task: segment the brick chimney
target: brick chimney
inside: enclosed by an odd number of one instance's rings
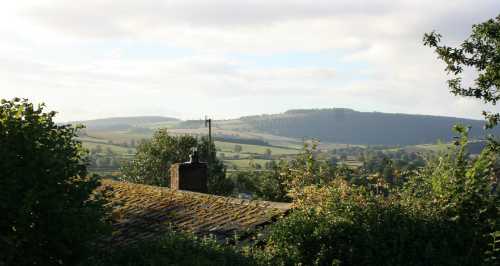
[[[207,185],[208,167],[207,163],[199,161],[198,154],[195,149],[190,156],[190,161],[182,163],[176,163],[171,166],[170,171],[170,187],[173,189],[195,191],[195,192],[208,193]]]

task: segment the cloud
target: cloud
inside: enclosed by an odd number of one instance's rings
[[[0,96],[26,96],[50,103],[70,120],[77,120],[86,114],[90,117],[146,113],[156,112],[168,115],[174,109],[184,117],[193,117],[205,113],[215,114],[222,118],[248,114],[279,112],[290,108],[333,107],[347,107],[368,111],[383,111],[454,115],[479,118],[482,103],[452,97],[446,88],[444,68],[430,49],[422,46],[422,34],[435,29],[444,34],[446,43],[455,44],[470,34],[470,26],[497,15],[498,4],[495,0],[473,1],[361,1],[301,0],[279,1],[268,0],[240,1],[229,0],[207,1],[182,0],[162,1],[145,0],[29,1],[20,0],[6,4],[0,14]],[[302,55],[316,55],[309,60],[301,60]],[[275,60],[281,56],[290,60]]]
[[[256,25],[266,25],[291,20],[325,17],[358,13],[382,14],[391,10],[391,4],[387,1],[338,1],[318,0],[313,2],[306,0],[280,1],[254,0],[250,1],[239,1],[223,0],[207,1],[185,0],[180,1],[124,0],[119,2],[108,0],[88,0],[77,4],[65,1],[52,1],[48,4],[41,4],[31,9],[30,13],[52,25],[62,28],[68,27],[77,30],[82,29],[81,33],[88,33],[88,25],[99,23],[110,31],[123,32],[119,29],[131,29],[135,26],[168,26],[172,23],[197,27],[226,27]]]

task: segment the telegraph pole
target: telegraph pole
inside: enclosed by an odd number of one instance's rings
[[[209,140],[210,144],[212,142],[211,125],[212,119],[211,119],[206,116],[205,119],[205,127],[209,126],[208,127],[209,131],[208,137],[209,135]]]
[[[209,132],[208,135],[209,144],[208,149],[208,163],[210,163],[211,157],[212,139],[212,119],[205,116],[205,127],[209,126],[208,127]]]

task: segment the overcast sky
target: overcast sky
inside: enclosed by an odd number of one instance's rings
[[[252,114],[277,113],[294,108],[319,108],[342,107],[363,111],[414,113],[479,118],[484,105],[480,102],[452,96],[448,92],[443,64],[439,62],[431,49],[422,45],[423,34],[434,29],[443,34],[445,44],[456,45],[470,34],[471,26],[498,15],[500,8],[499,0],[414,0],[410,1],[304,0],[169,0],[76,0],[70,1],[17,0],[3,2],[0,11],[0,98],[22,97],[47,104],[50,109],[59,111],[58,121],[134,115],[160,115],[191,119],[209,115],[217,119],[229,118]]]

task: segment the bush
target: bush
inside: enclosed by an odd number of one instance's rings
[[[0,106],[0,186],[2,190],[0,194],[0,212],[3,216],[0,220],[0,265],[24,265],[31,264],[44,265],[73,264],[85,256],[91,241],[106,229],[102,219],[104,212],[101,198],[92,193],[99,184],[98,180],[86,177],[86,168],[80,143],[74,139],[77,129],[72,127],[56,125],[53,121],[56,112],[44,113],[42,104],[37,107],[27,101],[16,99],[10,101],[2,100]]]
[[[208,238],[199,239],[191,235],[173,232],[169,232],[159,240],[152,242],[146,242],[127,248],[114,250],[109,253],[103,253],[87,261],[87,265],[104,265],[108,266],[118,265],[122,266],[129,265],[194,265],[256,265],[251,257],[247,257],[239,253],[236,249],[218,244],[215,240]]]
[[[284,168],[287,162],[281,161],[281,165],[273,167],[272,171],[261,172],[249,171],[240,171],[231,173],[230,177],[235,185],[235,193],[244,193],[251,194],[256,199],[283,202],[288,202],[291,200],[287,195],[287,190],[285,184],[284,176],[281,173],[282,167]]]
[[[303,264],[326,265],[336,264],[349,265],[477,265],[497,263],[499,256],[498,243],[494,246],[499,230],[499,194],[494,190],[495,182],[496,149],[487,148],[476,160],[469,159],[465,151],[467,140],[467,131],[459,126],[458,130],[462,136],[455,151],[430,164],[410,178],[402,192],[393,191],[387,196],[376,194],[365,187],[356,187],[339,178],[325,185],[311,185],[296,188],[294,202],[298,209],[272,227],[264,255],[269,264],[288,265]]]

